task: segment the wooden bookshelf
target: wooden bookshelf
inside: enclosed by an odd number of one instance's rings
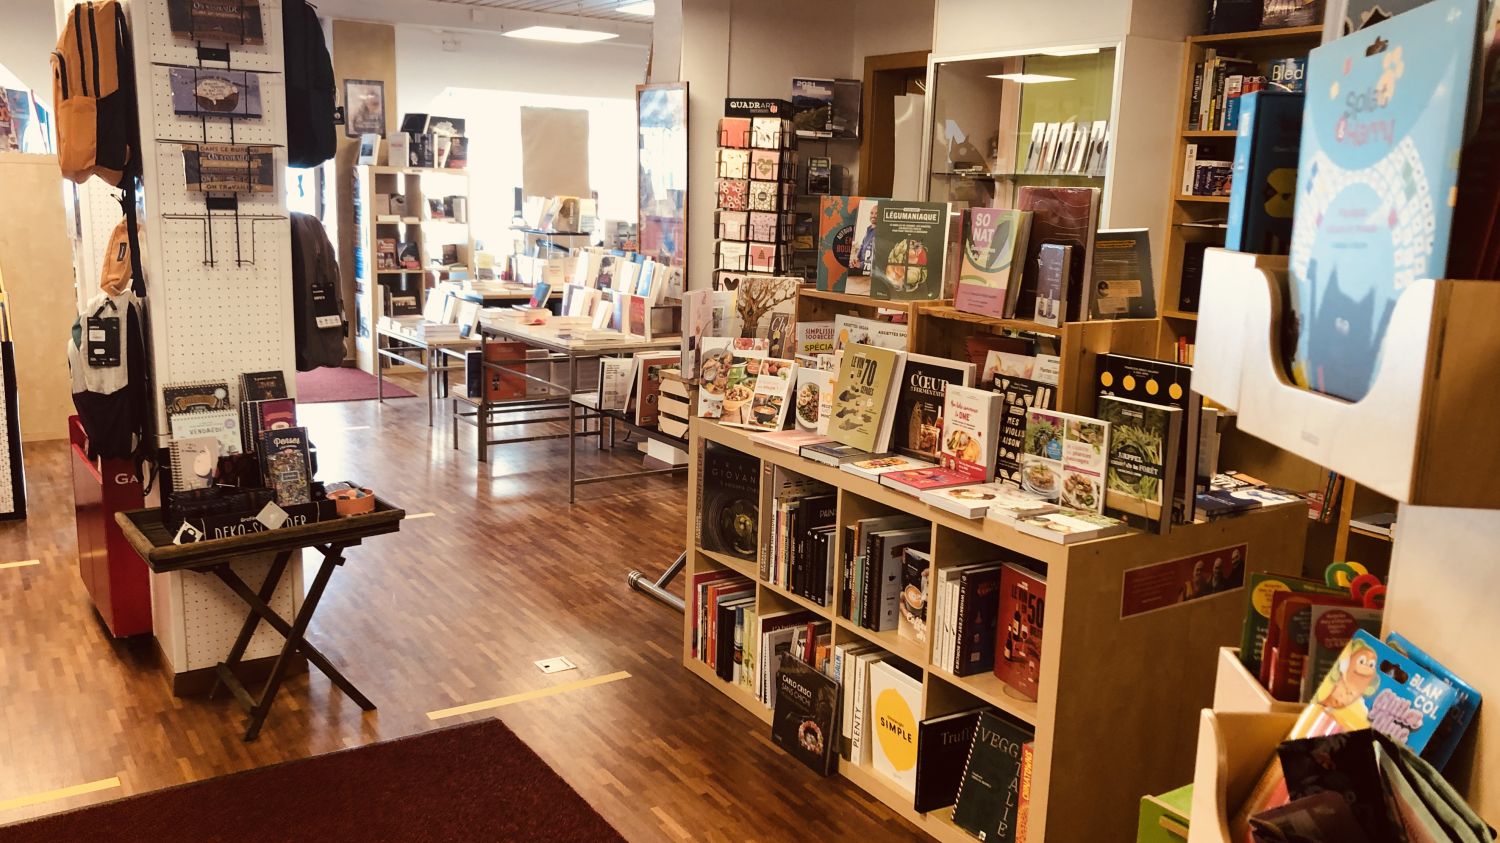
[[[880,318],[888,321],[903,322],[908,325],[908,350],[912,341],[913,315],[918,308],[929,303],[925,301],[902,301],[875,299],[869,296],[818,290],[810,285],[798,289],[795,309],[797,322],[822,321],[832,321],[836,315],[850,315],[868,319]]]
[[[1168,789],[1191,777],[1197,711],[1211,703],[1215,673],[1215,648],[1238,639],[1245,596],[1243,588],[1122,620],[1123,573],[1141,566],[1246,544],[1246,569],[1298,573],[1307,519],[1304,507],[1290,504],[1208,524],[1181,527],[1164,536],[1139,533],[1063,546],[987,520],[960,518],[864,478],[753,443],[746,432],[695,418],[690,427],[687,588],[697,573],[728,568],[755,580],[758,610],[804,609],[831,622],[834,643],[868,640],[885,647],[921,670],[925,718],[988,704],[1036,728],[1036,747],[1029,841],[1114,839],[1135,821],[1140,793]],[[710,441],[832,486],[838,493],[837,517],[840,526],[880,513],[907,512],[931,524],[933,565],[939,569],[974,561],[1023,558],[1046,567],[1049,604],[1038,701],[1026,701],[991,674],[960,678],[931,663],[930,645],[904,640],[897,633],[865,631],[826,608],[758,579],[756,563],[702,550],[696,526],[702,501],[701,460]],[[935,839],[957,843],[974,839],[952,824],[949,808],[918,815],[909,796],[865,766],[840,764],[840,774]],[[684,616],[682,664],[767,724],[771,712],[743,688],[722,681],[690,652],[695,617]],[[803,787],[817,787],[817,777],[788,756],[786,774]],[[760,519],[761,543],[769,540],[769,518]],[[842,530],[837,530],[835,556],[842,559]]]
[[[1196,65],[1210,48],[1261,62],[1281,57],[1304,57],[1321,40],[1321,25],[1310,26],[1193,36],[1187,39],[1177,105],[1170,184],[1160,307],[1164,315],[1157,355],[1169,360],[1176,359],[1178,338],[1185,337],[1190,344],[1196,340],[1195,325],[1181,306],[1182,272],[1185,247],[1189,243],[1223,244],[1225,229],[1204,225],[1225,221],[1229,197],[1185,195],[1181,192],[1188,143],[1199,143],[1201,159],[1232,160],[1236,133],[1233,129],[1188,129]]]
[[[466,272],[474,278],[475,246],[468,224],[449,219],[428,217],[426,197],[470,196],[467,169],[363,165],[355,167],[356,249],[364,257],[355,264],[363,270],[356,278],[356,357],[359,368],[373,374],[378,363],[375,334],[383,312],[381,291],[388,286],[399,287],[404,293],[416,296],[419,309],[424,305],[428,271],[444,269],[433,262],[433,257],[440,257],[442,244],[459,243],[467,250]],[[421,267],[416,269],[376,269],[377,241],[383,238],[418,242]],[[378,194],[402,194],[408,199],[405,215],[377,213],[373,198]],[[385,366],[409,370],[402,365],[386,359]]]

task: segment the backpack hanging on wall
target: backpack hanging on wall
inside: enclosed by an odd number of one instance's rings
[[[333,247],[320,220],[310,215],[294,212],[290,214],[292,237],[292,271],[296,367],[298,371],[309,371],[316,368],[342,366],[345,354],[345,326],[340,288],[340,275]]]
[[[95,174],[113,186],[123,186],[139,168],[139,139],[135,82],[129,34],[120,0],[97,0],[78,4],[71,9],[51,57],[53,74],[59,166],[64,177],[81,184]]]
[[[294,167],[314,167],[333,157],[336,150],[336,131],[334,122],[335,90],[332,62],[316,12],[305,0],[282,0],[282,21],[285,63],[284,73],[286,100],[288,165]]]

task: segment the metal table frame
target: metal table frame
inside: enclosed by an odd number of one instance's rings
[[[649,439],[661,442],[686,452],[688,448],[687,440],[665,434],[656,429],[638,425],[624,412],[598,408],[598,394],[585,392],[572,395],[569,404],[569,504],[576,503],[576,486],[637,477],[677,473],[688,470],[686,465],[655,469],[648,469],[582,478],[577,477],[576,442],[579,435],[593,435],[598,437],[598,450],[605,449],[605,436],[601,430],[578,432],[578,420],[583,420],[586,426],[588,418],[595,418],[600,425],[607,424],[609,447],[614,447],[616,425],[623,425],[629,431]]]
[[[519,342],[548,353],[544,357],[483,361],[482,365],[488,370],[505,371],[509,377],[540,385],[547,392],[546,396],[490,401],[482,394],[478,400],[452,394],[453,418],[453,447],[458,448],[458,425],[460,421],[475,426],[478,461],[487,462],[491,445],[574,437],[572,397],[578,390],[579,361],[669,347],[681,341],[676,337],[651,340],[587,342],[564,340],[518,326],[508,326],[489,323],[480,327],[480,350],[482,359],[489,340]],[[559,421],[569,421],[570,429],[564,432],[490,439],[490,430],[499,427],[540,424]],[[549,366],[556,363],[567,363],[567,381],[560,383],[530,374],[525,368],[527,364],[545,364]],[[569,413],[529,418],[504,418],[508,414],[567,409]],[[601,436],[602,427],[581,435]],[[470,411],[461,410],[461,404],[473,407]]]
[[[434,426],[434,401],[447,396],[449,391],[448,372],[456,370],[463,371],[463,351],[479,346],[475,340],[461,340],[453,342],[432,343],[383,328],[376,328],[377,403],[384,403],[383,390],[387,360],[414,367],[424,374],[427,407],[428,427]],[[455,356],[459,361],[456,365],[446,361]]]

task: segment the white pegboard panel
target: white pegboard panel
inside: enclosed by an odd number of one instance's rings
[[[78,198],[78,236],[74,251],[77,280],[78,308],[81,312],[88,299],[98,291],[102,259],[114,229],[123,217],[123,210],[118,200],[121,193],[118,189],[109,187],[101,179],[93,179],[75,187]]]
[[[147,213],[171,215],[201,215],[205,213],[206,194],[186,189],[186,168],[183,151],[195,144],[157,143],[155,167],[154,193],[147,193]],[[241,215],[286,216],[285,187],[286,150],[281,147],[272,147],[274,179],[273,191],[241,194],[237,197]],[[289,228],[283,239],[289,243]],[[290,284],[289,278],[283,278],[281,283]],[[286,137],[282,128],[281,137]]]
[[[147,13],[147,27],[142,27],[136,18],[131,19],[137,52],[145,55],[150,62],[161,64],[195,66],[200,64],[196,42],[172,33],[169,20],[167,0],[132,0],[132,5],[145,5]],[[265,39],[262,45],[232,45],[230,68],[279,72],[283,69],[283,56],[281,27],[281,0],[260,0],[262,23]],[[149,38],[149,50],[141,51],[142,36]],[[204,42],[209,46],[222,47],[222,43]],[[224,63],[204,63],[223,67]]]
[[[169,372],[172,381],[216,378],[236,384],[238,373],[285,368],[287,350],[294,347],[290,281],[289,224],[285,219],[238,219],[239,255],[254,264],[236,265],[236,220],[229,214],[217,213],[209,218],[168,218],[161,221],[161,247],[154,259],[163,271],[152,295],[155,318],[164,320],[167,344],[156,352],[156,370]],[[204,226],[212,225],[213,267],[203,266],[209,247]]]
[[[171,107],[172,97],[170,82],[172,67],[156,64],[150,69],[153,101],[169,104],[165,111],[155,119],[155,141],[168,141],[280,145],[285,139],[284,129],[279,135],[275,129],[285,126],[285,101],[284,80],[280,74],[258,73],[262,114],[260,118],[237,118],[232,121],[224,117],[201,118],[176,114]]]
[[[179,672],[212,667],[225,658],[249,611],[248,606],[215,576],[208,574],[183,574],[182,605],[187,665],[178,667]],[[294,614],[294,594],[300,594],[299,577],[293,576],[301,569],[301,561],[294,556],[270,602],[272,609],[290,622]],[[240,559],[232,566],[236,574],[254,590],[259,591],[274,558],[274,554],[258,554]],[[263,621],[257,628],[244,657],[248,660],[273,656],[280,652],[284,638]]]

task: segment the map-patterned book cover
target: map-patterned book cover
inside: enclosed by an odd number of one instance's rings
[[[1311,51],[1290,257],[1297,332],[1292,374],[1302,386],[1352,401],[1365,397],[1377,372],[1384,337],[1398,296],[1415,280],[1444,276],[1477,35],[1477,0],[1438,0]]]

